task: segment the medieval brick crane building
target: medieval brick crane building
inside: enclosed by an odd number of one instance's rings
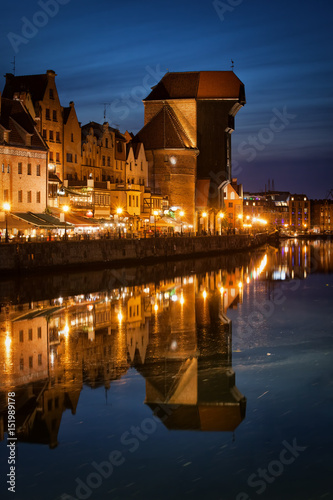
[[[195,224],[196,211],[195,198],[197,189],[201,189],[200,198],[207,208],[219,209],[219,188],[224,181],[231,181],[231,134],[234,129],[234,117],[245,102],[245,94],[244,85],[232,71],[201,71],[193,72],[167,73],[144,100],[145,114],[145,124],[134,139],[144,142],[149,164],[149,176],[152,189],[161,189],[169,198],[170,205],[180,207],[185,211],[188,224]],[[198,180],[207,182],[198,184]]]

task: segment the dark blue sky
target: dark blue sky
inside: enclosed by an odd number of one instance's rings
[[[324,197],[333,186],[333,35],[333,5],[330,0],[309,1],[228,0],[224,1],[184,0],[163,2],[128,0],[124,2],[80,0],[6,1],[2,5],[0,30],[1,75],[13,70],[12,60],[16,55],[16,75],[44,73],[48,69],[54,69],[58,75],[56,81],[62,105],[66,106],[73,99],[79,119],[83,124],[91,120],[103,122],[104,103],[110,103],[106,109],[106,119],[122,131],[129,130],[135,132],[143,126],[144,109],[141,100],[167,71],[229,70],[233,58],[235,72],[245,85],[247,104],[236,116],[236,129],[232,136],[234,172],[247,190],[264,189],[268,179],[274,179],[276,189],[304,192],[312,197]],[[49,12],[43,14],[42,3]],[[2,77],[1,91],[5,81]],[[27,29],[27,20],[32,24]]]

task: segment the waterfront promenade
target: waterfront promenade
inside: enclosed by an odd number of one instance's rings
[[[20,243],[10,243],[0,245],[0,272],[25,272],[58,268],[88,268],[92,266],[98,266],[143,264],[156,260],[178,259],[215,254],[242,251],[257,247],[266,243],[269,237],[267,233],[261,233],[254,236],[249,234],[213,236],[156,238],[142,239],[131,239],[64,241]]]

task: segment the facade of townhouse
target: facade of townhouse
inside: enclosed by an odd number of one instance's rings
[[[47,145],[38,131],[33,120],[20,100],[11,100],[0,96],[0,193],[1,227],[4,227],[4,218],[3,205],[7,202],[7,212],[13,213],[30,212],[42,213],[47,208],[47,170],[48,150]]]

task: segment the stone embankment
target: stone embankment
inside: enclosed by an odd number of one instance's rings
[[[180,259],[211,254],[227,253],[246,250],[263,245],[268,241],[267,233],[254,236],[248,235],[236,235],[160,238],[138,239],[109,239],[74,241],[35,242],[23,243],[9,243],[0,245],[0,273],[11,272],[22,272],[36,270],[45,270],[55,268],[80,268],[92,266],[128,265],[132,264],[138,265],[157,260]]]

